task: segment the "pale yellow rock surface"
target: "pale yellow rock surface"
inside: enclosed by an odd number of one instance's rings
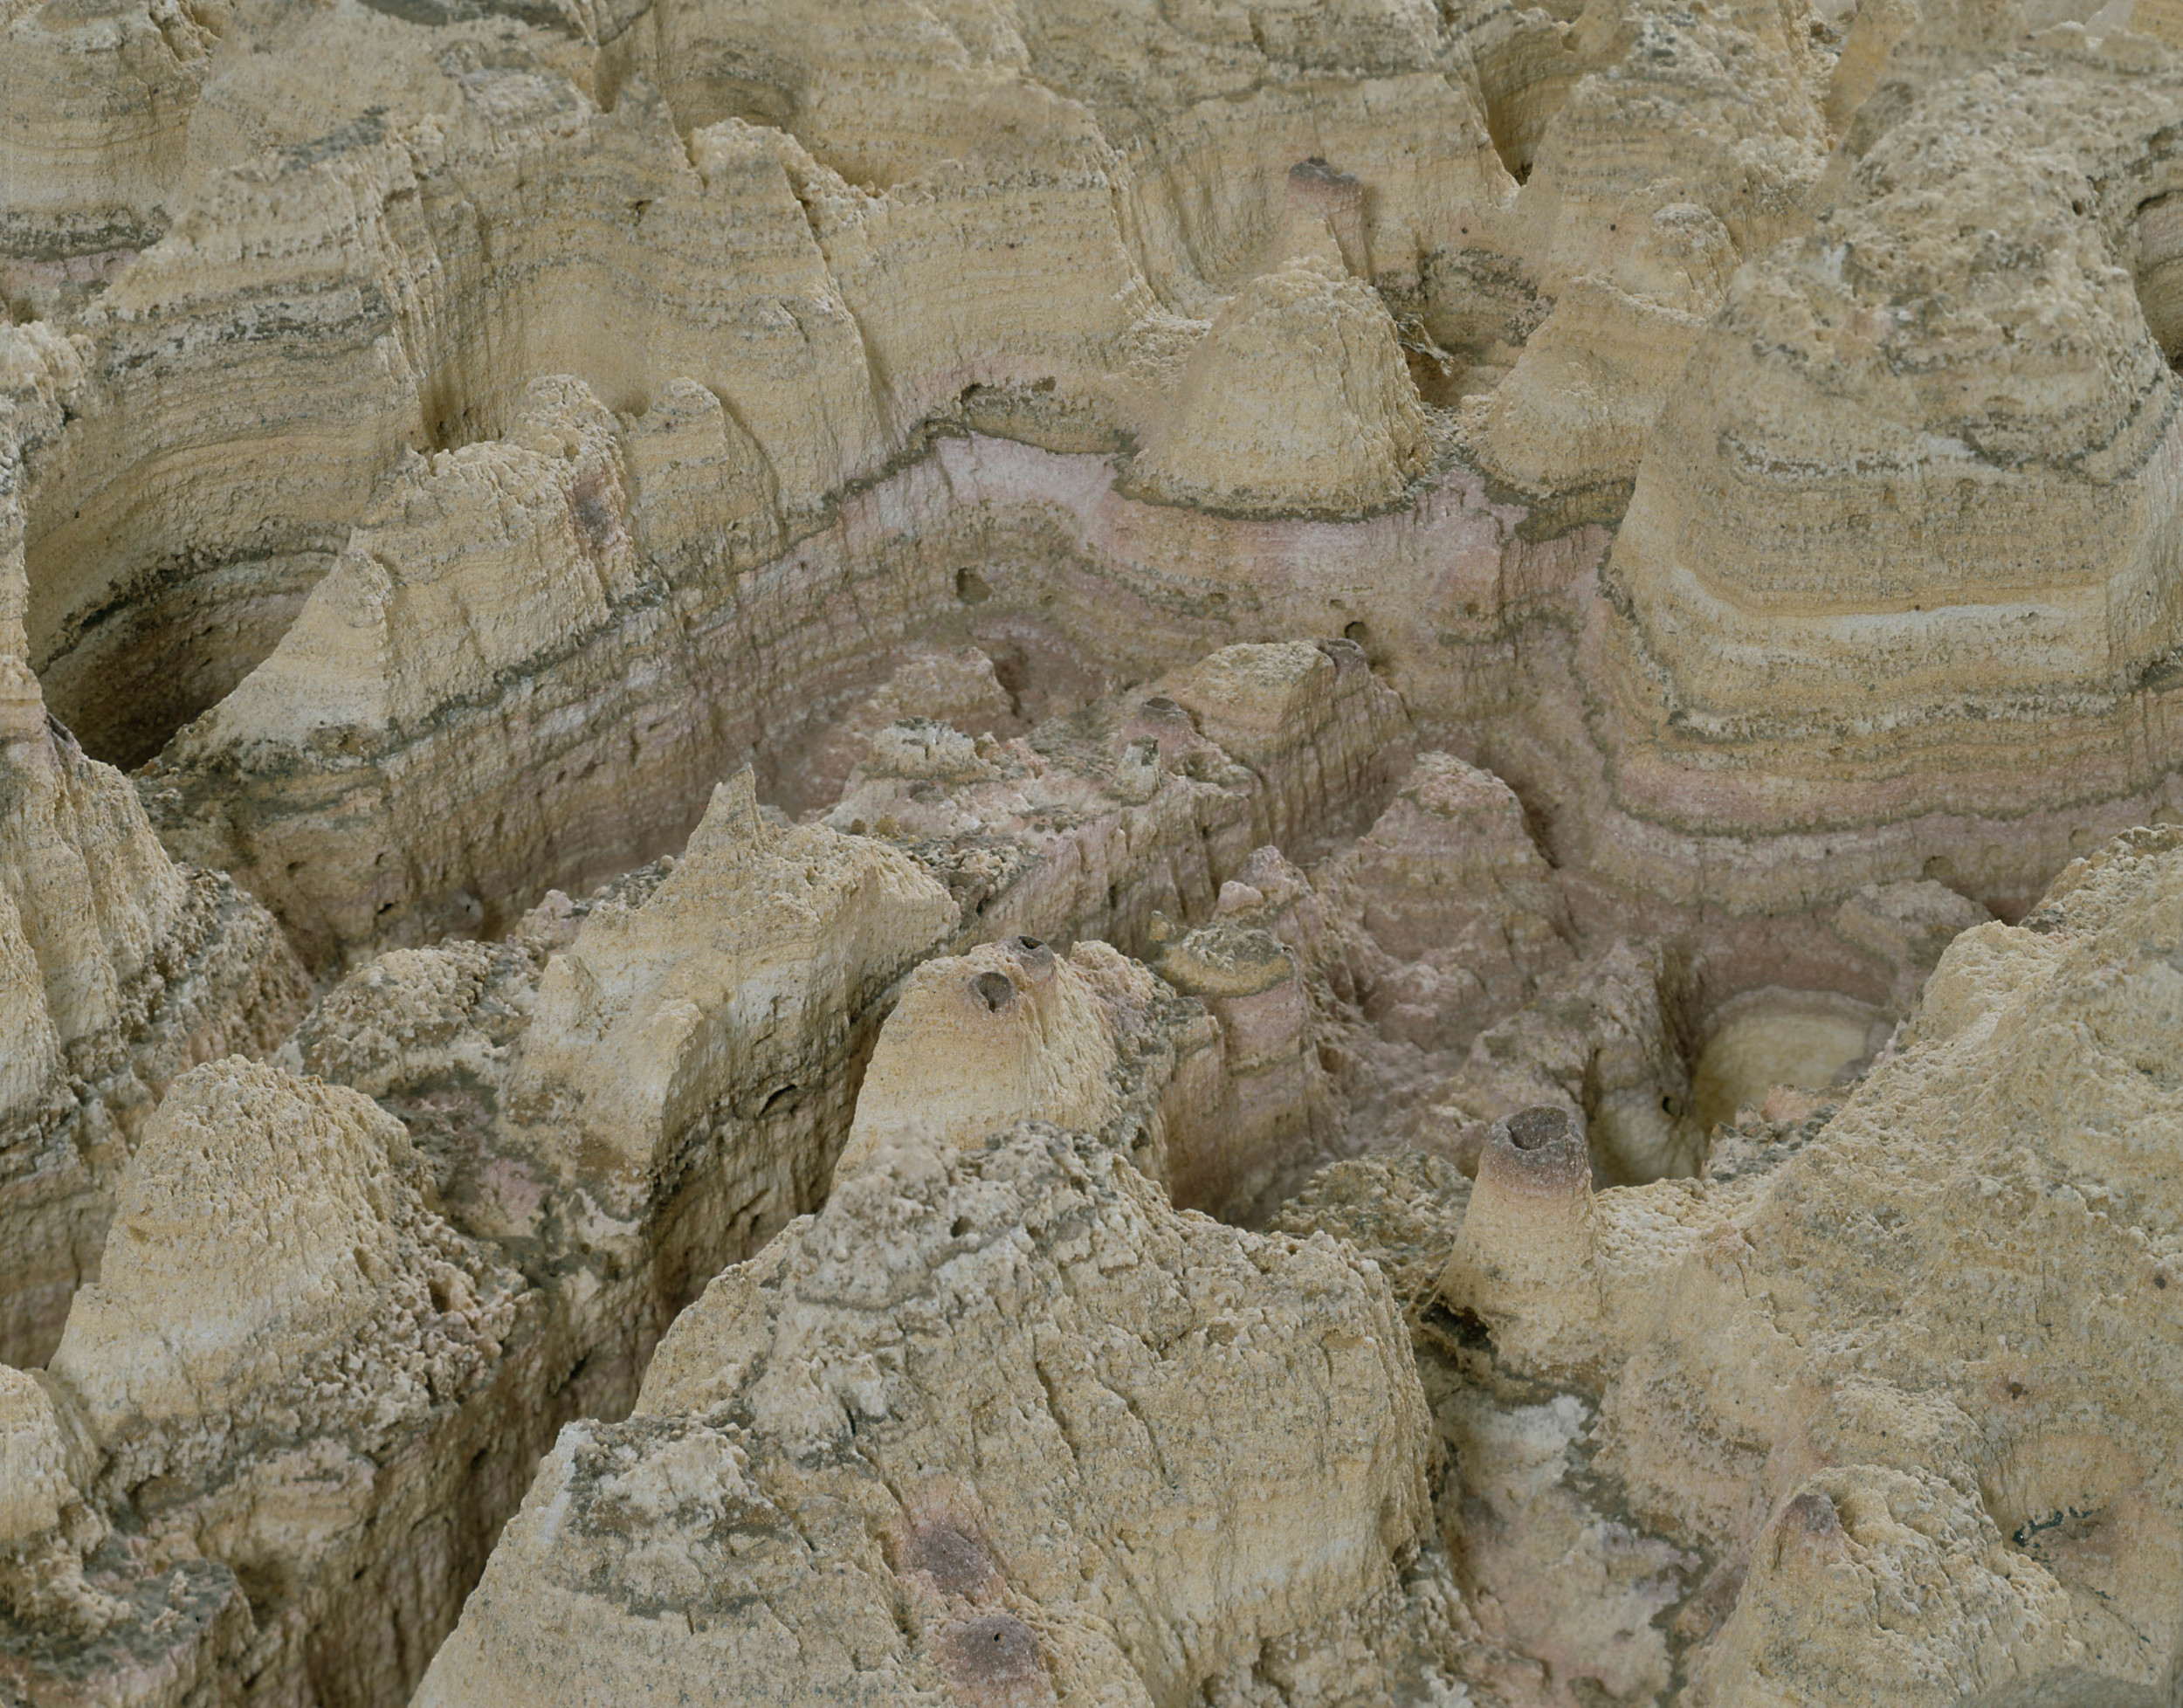
[[[493,1356],[506,1309],[473,1302],[485,1271],[461,1263],[462,1251],[429,1216],[414,1178],[418,1164],[400,1125],[356,1092],[304,1082],[232,1058],[194,1071],[170,1092],[125,1174],[100,1279],[82,1291],[50,1368],[80,1399],[91,1428],[109,1444],[141,1434],[167,1437],[163,1450],[143,1450],[127,1474],[182,1474],[206,1469],[179,1440],[209,1429],[215,1440],[271,1411],[300,1407],[312,1423],[349,1409],[380,1428],[435,1388],[458,1388],[479,1360]],[[445,1345],[431,1346],[387,1310],[389,1294],[431,1318]],[[472,1310],[451,1316],[441,1298],[465,1300]]]
[[[909,978],[876,1046],[836,1178],[844,1178],[883,1151],[914,1139],[967,1148],[1024,1119],[1097,1132],[1119,1108],[1116,1044],[1092,981],[1037,939],[1019,936],[964,956],[928,961]]]
[[[733,1668],[744,1701],[1177,1702],[1257,1658],[1268,1637],[1378,1611],[1379,1667],[1395,1671],[1425,1610],[1401,1594],[1396,1565],[1418,1546],[1426,1514],[1424,1413],[1404,1333],[1384,1282],[1335,1243],[1250,1236],[1170,1210],[1162,1195],[1110,1150],[1033,1125],[965,1151],[919,1140],[889,1151],[754,1260],[723,1275],[664,1342],[632,1420],[566,1430],[420,1693],[423,1703],[676,1701],[692,1677]]]
[[[105,1637],[107,1668],[133,1659],[155,1701],[159,1684],[234,1700],[247,1677],[264,1700],[308,1700],[313,1666],[334,1663],[371,1695],[399,1686],[403,1665],[394,1636],[405,1621],[444,1624],[452,1615],[429,1562],[444,1548],[478,1548],[459,1477],[506,1476],[504,1343],[536,1309],[520,1275],[436,1214],[429,1170],[400,1123],[357,1092],[231,1058],[195,1069],[175,1085],[125,1171],[99,1280],[79,1292],[45,1381],[76,1432],[80,1512],[63,1484],[60,1524],[82,1555],[102,1540],[106,1511],[131,1513],[127,1532],[92,1557],[74,1588],[80,1619]],[[382,1480],[379,1460],[407,1473]]]
[[[71,733],[50,719],[25,653],[23,458],[54,434],[83,378],[82,349],[45,327],[0,327],[0,1237],[10,1255],[0,1281],[0,1357],[36,1364],[52,1350],[72,1288],[96,1268],[118,1171],[153,1105],[175,1075],[209,1056],[269,1050],[297,1016],[306,994],[300,968],[270,918],[223,874],[176,866],[159,844],[126,777],[87,758]]]
[[[42,316],[107,282],[165,232],[178,207],[190,112],[210,65],[228,6],[119,3],[64,9],[11,6],[0,12],[0,107],[9,116],[0,134],[0,181],[7,185],[6,206],[0,208],[0,300],[31,310],[23,319]]]
[[[2166,1383],[2172,1222],[2160,1135],[2171,1122],[2178,846],[2166,831],[2134,833],[2071,867],[2024,926],[1980,926],[1952,946],[1894,1050],[1823,1126],[1769,1165],[1711,1189],[1684,1182],[1595,1195],[1564,1116],[1523,1116],[1489,1141],[1441,1290],[1487,1323],[1497,1354],[1530,1374],[1603,1395],[1593,1443],[1641,1523],[1716,1561],[1710,1612],[1689,1630],[1690,1699],[1710,1704],[2068,1699],[2161,1700],[2175,1640],[2178,1517],[2166,1481],[2167,1408],[2145,1400]]]
[[[0,1594],[17,1619],[26,1622],[52,1622],[63,1629],[95,1633],[116,1619],[121,1609],[83,1580],[83,1559],[105,1539],[108,1529],[102,1514],[87,1504],[75,1479],[87,1469],[79,1443],[72,1444],[49,1393],[37,1376],[0,1366],[0,1470],[4,1471],[4,1495],[0,1495]]]
[[[2078,48],[2009,53],[2001,15],[1978,28],[1931,20],[1902,39],[1832,168],[1835,196],[1808,234],[1739,271],[1656,427],[1606,576],[1617,609],[1606,639],[1618,710],[1617,794],[1639,813],[1695,823],[1813,829],[1964,812],[2005,772],[2021,813],[2157,791],[2169,763],[2136,733],[2161,705],[2175,627],[2170,554],[2174,382],[2128,264],[2165,179],[2145,141],[2174,109],[2171,76]],[[2007,892],[1995,856],[1976,844],[1945,856],[1963,883],[2021,909],[2037,885]],[[2109,206],[2087,186],[2122,179],[2136,187]],[[1994,233],[1985,249],[1943,235],[1970,228]],[[2102,118],[2080,118],[2094,87]],[[1987,265],[2004,249],[2023,263]]]
[[[547,961],[509,1096],[545,1164],[561,1173],[609,1228],[643,1216],[658,1186],[687,1167],[683,1147],[724,1142],[711,1124],[748,1121],[783,1098],[795,1131],[849,1089],[840,1082],[857,1049],[857,1023],[897,976],[953,931],[957,910],[937,883],[900,854],[812,825],[782,832],[762,820],[745,772],[722,786],[674,869],[637,908],[595,913],[568,947]],[[735,1201],[776,1191],[794,1203],[815,1195],[832,1159],[815,1151],[772,1158],[747,1141],[729,1145],[728,1167],[754,1178],[727,1189]]]
[[[1216,316],[1191,358],[1172,417],[1133,465],[1130,479],[1147,497],[1245,513],[1366,511],[1394,503],[1429,458],[1424,422],[1387,311],[1378,299],[1322,253],[1299,256],[1245,286]]]
[[[157,1654],[178,1691],[194,1677],[218,1699],[311,1702],[314,1677],[342,1676],[357,1699],[394,1699],[413,1684],[554,1430],[567,1418],[626,1411],[654,1340],[703,1282],[823,1195],[882,997],[897,975],[952,928],[955,911],[938,885],[899,854],[814,827],[784,831],[759,817],[746,776],[728,785],[681,857],[578,905],[554,897],[507,943],[396,952],[347,981],[313,1013],[276,1071],[229,1061],[182,1080],[130,1166],[102,1276],[76,1305],[52,1373],[92,1443],[91,1512],[134,1512],[128,1547],[94,1560],[88,1594],[127,1602],[107,1642],[139,1662]],[[306,1065],[363,1089],[295,1077]]]
[[[1188,670],[1049,720],[1011,741],[980,740],[932,720],[903,720],[878,734],[824,822],[836,830],[897,842],[947,885],[974,937],[1030,934],[1066,947],[1083,936],[1143,952],[1159,921],[1201,920],[1214,913],[1222,885],[1269,839],[1316,854],[1369,821],[1408,763],[1408,725],[1399,698],[1374,675],[1356,645],[1333,640],[1226,647]]]
[[[743,1699],[1387,1708],[2166,1702],[2183,1664],[2183,1551],[2170,1440],[2175,822],[2183,816],[2174,357],[2183,351],[2183,31],[2166,1],[1148,0],[0,0],[0,1699],[60,1708],[391,1708],[404,1701]]]

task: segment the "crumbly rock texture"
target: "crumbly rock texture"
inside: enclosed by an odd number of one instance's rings
[[[727,1700],[1099,1708],[2173,1708],[2183,1677],[2177,1063],[2183,1058],[2183,0],[0,0],[0,1708],[454,1708]]]
[[[1251,1236],[1172,1210],[1159,1190],[1110,1148],[1034,1124],[963,1152],[920,1140],[890,1148],[754,1260],[722,1274],[663,1342],[630,1421],[565,1430],[421,1695],[423,1703],[674,1701],[694,1677],[731,1668],[752,1702],[1012,1701],[1146,1703],[1181,1699],[1254,1658],[1267,1638],[1388,1605],[1428,1510],[1422,1402],[1386,1283],[1336,1242]]]

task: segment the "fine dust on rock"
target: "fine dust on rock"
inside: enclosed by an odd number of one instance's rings
[[[617,4],[0,0],[0,1701],[53,1708],[584,1708],[712,1701],[1076,1708],[1964,1708],[2171,1703],[2183,1672],[2183,1206],[2172,1163],[2183,1138],[2183,13],[2169,0],[617,0]]]

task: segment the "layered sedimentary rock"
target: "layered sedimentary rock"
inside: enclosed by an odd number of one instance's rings
[[[1719,1185],[1674,1181],[1634,1192],[1594,1193],[1581,1142],[1562,1117],[1542,1112],[1495,1129],[1439,1288],[1452,1309],[1476,1314],[1512,1369],[1595,1397],[1597,1465],[1620,1482],[1636,1519],[1711,1565],[1677,1623],[1692,1701],[1948,1703],[2082,1695],[2114,1701],[2164,1700],[2176,1642],[2176,1507],[2162,1478],[2166,1410],[2142,1398],[2165,1381],[2173,1214],[2159,1159],[2171,1109],[2177,838],[2137,832],[2070,868],[2023,926],[1978,926],[1949,948],[1894,1052],[1825,1124]]]
[[[387,955],[335,989],[298,1033],[293,1064],[363,1089],[428,1136],[442,1194],[460,1226],[506,1243],[541,1275],[572,1264],[623,1279],[648,1299],[653,1333],[716,1269],[821,1198],[845,1137],[864,1064],[896,980],[948,940],[957,912],[937,882],[898,852],[814,826],[783,830],[758,812],[747,772],[724,784],[684,851],[578,904],[551,896],[507,945],[459,944]]]
[[[126,1684],[127,1658],[160,1653],[176,1679],[231,1698],[244,1678],[263,1700],[309,1700],[321,1677],[345,1700],[375,1699],[400,1689],[409,1648],[451,1614],[437,1556],[479,1551],[491,1535],[490,1492],[522,1458],[520,1384],[505,1381],[504,1346],[534,1299],[492,1249],[464,1238],[430,1209],[430,1174],[399,1124],[357,1093],[231,1059],[195,1070],[171,1090],[125,1174],[100,1279],[78,1295],[47,1379],[91,1448],[83,1492],[129,1522],[86,1562],[102,1603],[77,1620],[79,1639],[21,1678],[36,1700],[68,1680],[90,1694]],[[8,1635],[12,1663],[43,1660],[20,1622]]]
[[[1532,164],[1514,216],[1536,283],[1553,305],[1499,387],[1477,401],[1470,434],[1484,468],[1546,504],[1587,514],[1619,511],[1654,421],[1677,389],[1683,365],[1740,259],[1761,254],[1806,223],[1826,147],[1816,65],[1803,13],[1763,3],[1692,12],[1639,3],[1588,9],[1558,45],[1560,100],[1527,145]]]
[[[1209,1064],[1192,1059],[1215,1044],[1218,1030],[1142,968],[1097,940],[1080,943],[1065,960],[1035,937],[1019,936],[970,953],[926,962],[907,981],[879,1038],[835,1175],[839,1182],[912,1138],[974,1148],[993,1133],[1030,1119],[1100,1134],[1156,1180],[1166,1177],[1178,1136],[1188,1143],[1205,1122]]]
[[[1425,425],[1387,308],[1369,289],[1346,276],[1321,244],[1244,286],[1215,319],[1195,352],[1171,419],[1132,465],[1131,480],[1146,496],[1228,510],[1274,514],[1368,510],[1392,504],[1429,459]]]
[[[2165,1700],[2183,1643],[2165,1403],[2176,851],[2152,824],[2178,813],[2174,424],[2183,257],[2170,145],[2183,89],[2172,8],[2004,0],[1594,4],[636,0],[609,5],[0,3],[0,1697],[195,1708],[554,1698],[1491,1705]]]
[[[2132,233],[2158,220],[2168,169],[2156,137],[2172,120],[2176,88],[2166,71],[2069,44],[2010,50],[2003,17],[1951,23],[1939,12],[1902,41],[1828,173],[1835,193],[1808,235],[1739,271],[1661,420],[1605,577],[1615,607],[1601,662],[1614,685],[1618,796],[1634,814],[1698,830],[1811,831],[1888,824],[1898,864],[1945,862],[1958,884],[2017,912],[2075,846],[2157,806],[2173,769],[2164,736],[2166,663],[2176,644],[2172,558],[2175,382],[2132,282]],[[1973,822],[2005,774],[2018,826],[2007,839],[1989,838]],[[1937,224],[1993,233],[1976,244],[1939,240]],[[1990,265],[2003,253],[2041,257],[2037,264]],[[2103,120],[2081,117],[2096,87]]]
[[[507,943],[393,953],[335,989],[305,1022],[279,1071],[228,1061],[183,1078],[128,1167],[104,1271],[72,1306],[51,1375],[90,1443],[82,1487],[128,1534],[89,1564],[113,1615],[41,1640],[34,1613],[0,1637],[28,1688],[58,1698],[123,1688],[132,1655],[174,1649],[163,1700],[186,1701],[193,1678],[217,1701],[398,1700],[448,1628],[536,1457],[565,1417],[626,1410],[654,1341],[704,1282],[823,1195],[887,987],[952,929],[956,913],[939,885],[899,855],[814,827],[785,832],[758,816],[747,775],[726,787],[682,855],[579,906],[555,897]]]
[[[1177,1213],[1114,1150],[1034,1125],[962,1151],[919,1139],[889,1150],[753,1261],[723,1274],[662,1346],[633,1418],[566,1430],[420,1694],[424,1703],[673,1701],[693,1677],[731,1667],[749,1701],[1162,1702],[1251,1677],[1272,1638],[1348,1628],[1376,1643],[1373,1682],[1429,1689],[1428,1608],[1402,1594],[1400,1568],[1415,1555],[1427,1512],[1423,1406],[1386,1284],[1336,1243],[1250,1236]]]
[[[8,115],[0,135],[0,181],[7,184],[7,204],[0,210],[0,303],[25,322],[74,305],[131,264],[165,231],[178,209],[189,121],[227,9],[124,3],[63,9],[12,7],[5,16],[0,103]]]
[[[1315,852],[1357,830],[1399,780],[1408,761],[1407,720],[1398,698],[1377,679],[1353,644],[1334,641],[1232,646],[1128,695],[1100,701],[1004,744],[919,719],[880,732],[825,820],[835,829],[896,841],[943,879],[963,909],[966,928],[984,936],[1023,933],[1064,944],[1091,935],[1133,949],[1148,942],[1155,915],[1172,921],[1202,919],[1256,847],[1271,841]]]
[[[59,430],[67,396],[81,381],[81,350],[44,327],[0,328],[0,1237],[10,1256],[0,1282],[0,1357],[29,1364],[51,1352],[74,1286],[96,1269],[117,1173],[167,1084],[196,1062],[230,1052],[269,1050],[293,1023],[305,995],[301,970],[269,917],[223,874],[176,866],[160,846],[126,778],[86,757],[70,732],[50,718],[24,650],[24,458]]]

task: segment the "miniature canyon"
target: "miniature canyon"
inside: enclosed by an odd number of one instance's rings
[[[2183,1655],[2183,0],[0,0],[0,1708],[2180,1708]]]

